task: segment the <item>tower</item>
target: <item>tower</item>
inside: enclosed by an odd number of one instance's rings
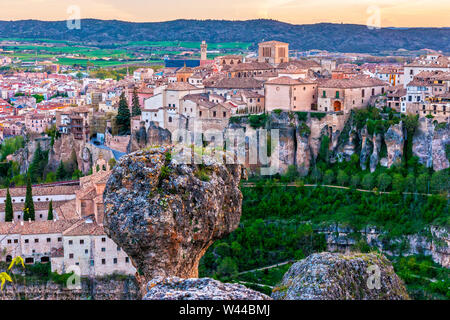
[[[201,61],[206,61],[207,59],[207,46],[206,41],[202,41],[201,48]]]

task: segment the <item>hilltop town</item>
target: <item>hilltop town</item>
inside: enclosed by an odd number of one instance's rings
[[[233,127],[244,128],[246,132],[259,128],[277,128],[282,130],[280,150],[281,166],[277,174],[284,175],[295,167],[296,175],[305,176],[310,173],[317,158],[321,156],[325,135],[330,142],[325,149],[331,153],[325,162],[337,163],[343,159],[350,161],[353,154],[358,153],[357,165],[374,172],[378,166],[389,168],[401,162],[405,140],[411,141],[411,150],[423,167],[447,172],[449,167],[450,57],[431,50],[405,63],[362,63],[340,62],[330,56],[292,57],[288,43],[273,41],[259,43],[257,53],[208,56],[208,45],[204,40],[199,49],[199,60],[176,60],[169,66],[132,68],[119,79],[96,77],[90,74],[49,62],[42,66],[43,70],[34,72],[14,71],[0,74],[0,126],[2,185],[0,192],[0,216],[1,260],[9,262],[16,256],[22,256],[26,264],[51,263],[51,271],[64,274],[74,265],[80,268],[82,277],[92,277],[116,274],[134,275],[137,271],[124,251],[107,236],[103,228],[104,212],[103,193],[113,168],[124,155],[146,148],[179,142],[179,130],[222,133]],[[375,125],[389,124],[382,131],[365,124],[360,128],[354,124],[356,112],[376,108],[380,115]],[[430,133],[426,138],[407,136],[408,127],[401,127],[408,117],[414,117],[421,131]],[[433,252],[435,261],[449,267],[449,253]],[[246,165],[251,175],[258,175],[258,166]],[[0,64],[6,66],[14,62],[6,56],[0,59]],[[361,144],[351,146],[352,134],[359,137]],[[285,134],[291,126],[297,132]],[[29,214],[31,200],[33,215]],[[15,140],[13,148],[7,145]],[[429,188],[422,193],[432,193]]]

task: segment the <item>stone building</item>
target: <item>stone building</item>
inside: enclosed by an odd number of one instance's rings
[[[318,96],[317,111],[326,112],[341,112],[348,113],[353,109],[359,109],[367,107],[373,97],[384,94],[389,86],[387,83],[375,78],[365,77],[357,77],[350,79],[332,79],[319,82],[318,87]]]
[[[318,85],[316,81],[309,79],[295,79],[285,76],[286,77],[281,77],[265,82],[265,110],[269,112],[274,110],[293,111],[309,111],[317,109],[317,89]]]
[[[258,58],[258,62],[264,62],[269,63],[273,65],[277,65],[284,62],[289,62],[289,44],[287,43],[276,41],[269,41],[265,42],[259,43]]]

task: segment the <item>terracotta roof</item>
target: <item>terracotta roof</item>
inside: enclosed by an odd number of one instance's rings
[[[345,88],[343,89],[352,88],[374,87],[376,86],[385,86],[389,85],[385,82],[376,78],[364,77],[356,77],[351,79],[330,79],[323,81],[319,82],[319,88]]]
[[[263,81],[261,81],[251,78],[223,78],[219,80],[214,84],[206,85],[204,85],[212,88],[231,89],[249,89],[262,88],[263,86]]]
[[[7,234],[19,234],[23,235],[42,234],[49,234],[62,233],[80,220],[57,220],[55,221],[32,221],[30,222],[26,221],[22,224],[19,222],[11,223],[13,222],[0,222],[0,234],[4,235]]]
[[[286,76],[282,76],[284,77],[279,77],[268,81],[264,84],[285,85],[292,85],[311,84],[315,84],[318,82],[312,81],[314,80],[298,79],[294,79],[290,77]]]
[[[61,185],[59,186],[34,186],[32,189],[33,196],[57,195],[68,195],[75,194],[75,191],[79,190],[81,186],[73,186]],[[10,193],[12,197],[20,197],[26,195],[26,187],[18,187],[10,189]],[[6,197],[7,189],[0,189],[0,197]]]
[[[291,60],[288,62],[284,62],[280,63],[277,67],[277,69],[290,69],[294,68],[307,69],[315,67],[321,67],[321,65],[317,62],[313,60]]]
[[[58,218],[67,220],[70,219],[75,219],[79,218],[79,217],[76,211],[76,202],[75,200],[71,200],[56,208],[53,209],[58,217]]]
[[[273,41],[268,41],[259,43],[259,45],[289,45],[289,44],[284,42],[272,40]]]
[[[274,67],[268,63],[262,62],[264,63],[256,62],[246,62],[248,63],[243,63],[237,64],[231,67],[230,70],[234,72],[242,71],[246,71],[265,70],[270,70],[274,69]]]
[[[97,236],[106,235],[103,226],[101,226],[94,222],[93,216],[92,218],[87,217],[87,219],[80,222],[70,228],[66,229],[63,233],[64,236],[75,236],[92,235]]]
[[[173,83],[169,83],[167,86],[167,90],[180,91],[198,90],[199,88],[196,87],[186,82],[175,82]]]

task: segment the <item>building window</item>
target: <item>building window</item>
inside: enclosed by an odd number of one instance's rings
[[[85,254],[88,254],[88,249],[85,249]]]
[[[18,239],[14,239],[14,243],[18,243]]]
[[[80,244],[84,244],[84,240],[82,238],[80,241]]]
[[[106,260],[104,259],[102,259],[102,264],[105,265],[106,264]]]
[[[113,261],[114,264],[117,264],[117,258],[114,258]]]
[[[365,90],[363,89],[361,93],[362,93],[362,97],[366,96],[365,95]]]
[[[128,263],[129,263],[129,258],[127,257],[125,257],[125,262]]]
[[[11,244],[12,242],[11,238],[10,240],[9,238],[7,241],[8,244]]]
[[[224,112],[223,113],[223,117],[226,118],[226,114],[228,113]]]
[[[72,242],[74,241],[70,240],[68,241],[69,245],[72,245],[74,243]]]
[[[104,236],[102,239],[102,242],[106,242],[106,238]]]
[[[74,254],[72,253],[69,254],[69,259],[73,259],[74,258]]]
[[[25,239],[24,241],[25,243],[29,243],[29,239]]]
[[[47,238],[46,241],[47,239],[47,243],[51,242],[51,238]]]
[[[101,251],[104,252],[106,251],[106,248],[102,247],[104,248],[101,248]]]
[[[60,237],[58,237],[58,242],[61,242],[62,240],[62,238]]]
[[[37,243],[39,242],[39,239],[35,239],[34,242]]]
[[[213,111],[213,117],[216,117],[216,111]]]

